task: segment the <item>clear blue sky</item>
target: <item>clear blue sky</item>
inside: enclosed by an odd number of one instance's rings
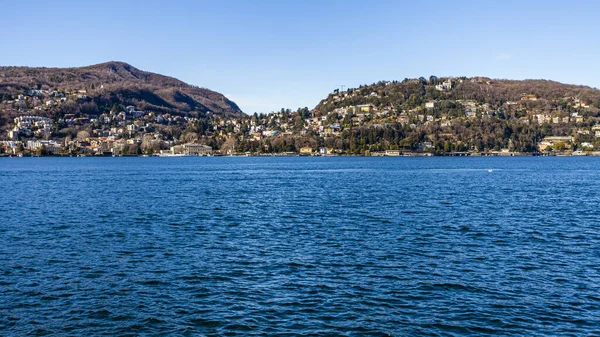
[[[425,76],[483,76],[514,79],[541,78],[600,87],[599,67],[600,53],[600,1],[377,1],[286,1],[282,0],[266,1],[186,1],[112,1],[22,1],[0,0],[2,10],[0,22],[0,65],[15,65],[63,67],[88,65],[112,60],[125,61],[141,69],[175,77],[192,84],[209,88],[225,94],[238,103],[246,113],[265,112],[282,108],[313,107],[330,92],[341,84],[352,87],[379,81]]]

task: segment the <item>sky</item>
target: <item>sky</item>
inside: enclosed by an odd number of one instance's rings
[[[188,83],[218,91],[237,103],[245,113],[268,112],[285,108],[314,107],[333,90],[343,85],[347,88],[387,80],[435,76],[481,76],[512,79],[549,79],[567,83],[600,87],[600,26],[596,18],[600,12],[600,1],[526,1],[400,1],[271,0],[207,1],[200,0],[142,1],[123,0],[83,1],[60,0],[28,1],[0,0],[0,65],[63,67],[83,66],[110,61],[124,61],[140,69],[175,77]]]

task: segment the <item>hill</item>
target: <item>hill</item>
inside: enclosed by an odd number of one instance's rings
[[[109,62],[95,65],[77,68],[0,67],[0,101],[14,103],[15,99],[19,104],[19,94],[31,95],[32,100],[39,99],[45,103],[52,98],[54,103],[44,106],[45,110],[51,105],[53,112],[59,114],[66,112],[76,113],[83,108],[86,113],[100,113],[107,112],[115,106],[133,106],[141,110],[186,115],[198,116],[210,112],[222,116],[239,117],[244,115],[239,107],[220,93],[187,84],[174,78],[140,70],[126,63],[120,62]],[[26,105],[25,109],[37,106],[30,101]],[[73,98],[69,104],[69,97]]]
[[[586,86],[572,85],[546,80],[513,80],[493,79],[481,77],[438,78],[432,75],[430,78],[408,79],[401,81],[384,81],[347,90],[343,92],[335,91],[319,103],[315,108],[315,112],[322,114],[335,109],[356,105],[370,104],[377,108],[388,108],[396,110],[409,110],[418,108],[428,102],[438,102],[440,106],[445,103],[471,101],[481,104],[487,104],[491,107],[500,107],[509,102],[528,102],[528,108],[540,111],[554,111],[567,109],[569,103],[581,102],[598,108],[600,104],[600,90]]]
[[[173,78],[140,71],[123,63],[109,63],[90,67],[62,70],[51,70],[23,68],[5,68],[13,82],[1,81],[5,93],[0,104],[0,136],[1,152],[8,154],[48,152],[66,154],[153,154],[163,151],[178,152],[183,145],[199,148],[204,145],[221,153],[270,154],[278,153],[375,155],[517,155],[523,154],[560,155],[600,155],[600,90],[585,86],[571,85],[545,80],[502,80],[479,77],[440,78],[434,77],[381,82],[328,94],[314,109],[283,110],[267,114],[243,115],[232,102],[226,101],[220,94],[190,86]],[[42,144],[39,140],[55,141]]]
[[[546,80],[508,80],[479,77],[438,78],[433,75],[429,78],[406,79],[402,81],[384,81],[342,91],[336,90],[328,95],[311,111],[303,110],[290,114],[281,112],[276,118],[282,121],[281,125],[267,126],[267,130],[271,129],[285,131],[278,137],[283,138],[286,132],[292,131],[284,145],[288,145],[293,141],[295,147],[324,148],[342,153],[360,154],[390,152],[397,153],[425,152],[438,154],[467,153],[505,154],[524,153],[533,153],[589,151],[600,149],[600,90],[586,86],[572,85]],[[268,117],[264,121],[269,124],[272,119]],[[252,149],[252,143],[248,142],[247,148]]]

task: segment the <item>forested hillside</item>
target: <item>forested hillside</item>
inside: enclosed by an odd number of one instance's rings
[[[108,112],[116,106],[134,106],[139,110],[197,116],[209,112],[224,116],[242,117],[242,112],[236,104],[222,95],[209,89],[192,86],[174,78],[140,70],[128,64],[120,62],[109,62],[91,66],[76,68],[41,68],[19,67],[0,67],[0,100],[5,110],[14,109],[34,109],[41,106],[50,118],[56,114],[72,113],[97,114]]]

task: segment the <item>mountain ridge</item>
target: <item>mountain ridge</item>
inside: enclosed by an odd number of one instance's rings
[[[99,106],[100,111],[108,109],[115,104],[128,105],[135,105],[138,109],[184,114],[195,114],[216,113],[224,116],[241,117],[243,113],[238,105],[221,94],[212,90],[188,84],[173,77],[141,70],[125,62],[119,61],[111,61],[82,67],[57,68],[53,67],[0,66],[0,94],[5,98],[13,98],[20,93],[30,90],[57,90],[68,91],[79,90],[86,91],[86,96]]]

